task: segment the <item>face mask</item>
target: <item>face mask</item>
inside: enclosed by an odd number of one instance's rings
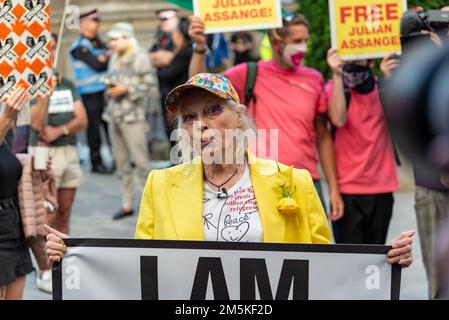
[[[291,67],[296,67],[300,65],[305,56],[307,49],[307,45],[305,44],[287,44],[284,49],[283,54],[283,58],[286,63]]]
[[[375,84],[374,76],[370,67],[366,66],[362,66],[354,64],[349,63],[344,65],[343,70],[343,76],[345,85],[352,89],[364,94],[371,92],[374,88]]]

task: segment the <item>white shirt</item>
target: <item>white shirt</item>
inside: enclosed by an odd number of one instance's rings
[[[226,193],[217,191],[217,189],[204,182],[203,191],[203,213],[204,235],[206,241],[248,242],[262,242],[263,236],[262,225],[252,183],[250,178],[248,165],[241,179]]]

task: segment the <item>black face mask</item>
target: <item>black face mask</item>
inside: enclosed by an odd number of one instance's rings
[[[354,90],[360,93],[365,94],[369,93],[373,91],[375,86],[375,80],[374,75],[370,67],[366,66],[362,66],[354,64],[349,63],[344,65],[343,72],[343,77],[345,85]]]

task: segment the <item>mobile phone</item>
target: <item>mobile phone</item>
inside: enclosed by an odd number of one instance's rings
[[[108,89],[111,88],[116,87],[116,83],[109,79],[104,79],[103,84],[104,82],[104,84]]]

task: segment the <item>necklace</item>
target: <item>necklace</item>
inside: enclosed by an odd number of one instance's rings
[[[203,174],[204,179],[209,183],[218,189],[218,191],[222,191],[221,190],[220,188],[231,180],[237,173],[239,169],[238,167],[233,174],[223,183],[219,185],[218,185],[214,183],[207,178],[205,174]]]

